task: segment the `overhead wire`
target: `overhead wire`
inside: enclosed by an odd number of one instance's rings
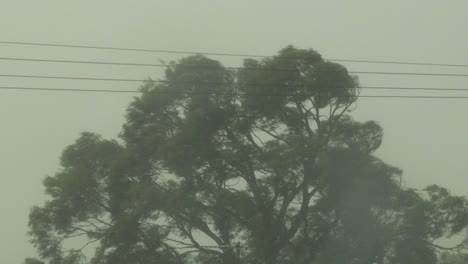
[[[9,61],[20,61],[35,62],[58,63],[81,64],[110,65],[119,66],[128,66],[151,67],[169,67],[178,65],[179,64],[161,63],[157,64],[151,63],[138,63],[120,62],[100,61],[78,60],[69,60],[49,59],[27,58],[4,57],[0,57],[0,60]],[[406,72],[387,72],[365,71],[350,71],[349,74],[363,74],[386,75],[408,75],[431,76],[439,76],[462,77],[468,77],[468,74],[448,73],[428,73]],[[267,71],[299,71],[296,69],[272,68],[262,68],[240,67],[224,67],[227,69],[244,70]],[[191,66],[184,65],[184,67],[193,68],[204,68],[221,70],[224,68],[218,68],[198,66]]]
[[[46,43],[24,42],[0,41],[0,44],[27,45],[55,47],[98,49],[105,49],[125,51],[132,51],[162,53],[183,54],[192,54],[215,55],[245,57],[257,57],[266,58],[270,56],[245,54],[223,53],[203,52],[164,50],[146,49],[124,48],[97,46],[74,45]],[[0,60],[15,61],[43,62],[58,63],[90,64],[105,65],[130,66],[157,67],[170,67],[178,64],[170,64],[162,63],[158,64],[150,63],[137,63],[121,62],[99,61],[68,60],[48,59],[6,57],[0,57]],[[140,82],[149,81],[161,83],[167,83],[167,81],[162,81],[122,78],[109,78],[87,77],[35,75],[34,75],[0,74],[0,77],[25,78],[54,79],[96,81]],[[2,86],[0,89],[22,90],[61,91],[90,92],[129,93],[141,92],[142,91],[130,90],[88,89],[40,88],[42,87],[18,87]],[[350,71],[350,74],[398,75],[423,76],[468,77],[468,74],[448,73],[432,73],[402,72],[355,71]],[[415,65],[438,66],[468,67],[468,65],[458,64],[428,63],[393,61],[334,59],[336,61],[370,63],[407,64]],[[396,87],[374,86],[362,86],[361,89],[387,90],[409,90],[432,91],[468,91],[468,89],[458,88],[441,88],[419,87]],[[359,97],[378,98],[466,98],[462,96],[418,96],[396,95],[359,95]],[[225,67],[228,69],[251,70],[278,71],[297,71],[297,69],[289,69],[234,67]],[[182,83],[211,84],[221,84],[223,83],[203,82],[184,82]],[[244,85],[264,85],[273,86],[279,84],[266,84],[244,83]]]
[[[152,90],[148,91],[138,90],[122,90],[100,89],[95,89],[59,88],[37,87],[27,87],[5,86],[0,86],[0,90],[13,90],[46,91],[71,92],[88,92],[111,93],[130,93],[143,94],[147,93],[149,94],[153,93],[158,94],[175,94],[179,93],[182,94],[182,92],[172,91],[168,91]],[[468,96],[430,96],[408,95],[358,95],[354,96],[350,96],[348,97],[367,98],[387,98],[428,99],[468,99]],[[312,96],[312,94],[295,94],[279,93],[275,94],[271,93],[251,93],[240,92],[236,93],[228,93],[228,95],[236,95],[240,96],[244,95],[255,96]],[[184,92],[184,93],[193,95],[197,94],[208,95],[221,95],[221,93],[213,92]]]
[[[120,78],[112,78],[90,77],[64,76],[39,75],[33,75],[11,74],[0,74],[0,77],[19,78],[49,79],[77,80],[88,81],[105,81],[128,82],[142,82],[149,81],[148,79],[144,80],[145,79]],[[468,77],[468,74],[454,74],[432,73],[408,73],[386,72],[349,72],[351,73],[368,74],[391,75],[399,75],[422,76],[434,76],[457,77]],[[272,84],[258,83],[244,83],[247,85],[278,85],[273,83]],[[213,82],[200,82],[198,83],[213,84]],[[156,82],[168,82],[166,81],[153,81]]]
[[[178,81],[170,82],[166,80],[137,79],[119,78],[104,78],[86,77],[64,76],[33,75],[20,75],[4,74],[0,74],[0,77],[25,78],[44,79],[76,80],[89,81],[102,81],[125,82],[143,82],[180,84],[184,84],[188,85],[192,84],[203,85],[229,85],[229,83],[217,82],[213,82],[205,81],[207,82],[185,81]],[[426,91],[468,91],[468,88],[446,88],[424,87],[406,87],[384,86],[360,86],[359,89],[380,90],[403,90]],[[280,87],[305,87],[300,85],[283,85],[275,83],[264,83],[240,82],[233,85],[257,86]],[[339,86],[333,86],[333,83],[329,83],[330,86],[321,87],[324,89],[339,89]],[[59,90],[70,90],[60,88]],[[80,90],[89,90],[87,89],[77,89]],[[95,91],[104,91],[99,89]],[[25,88],[26,91],[30,88]],[[133,92],[133,90],[129,90],[131,91],[126,92]],[[112,90],[108,92],[114,92]]]
[[[122,51],[143,52],[156,53],[179,54],[186,54],[184,55],[195,54],[217,56],[239,57],[250,58],[271,58],[272,56],[265,55],[251,54],[227,53],[210,52],[188,51],[172,50],[154,49],[132,48],[115,47],[105,46],[82,45],[68,44],[49,43],[31,42],[9,41],[0,41],[0,44],[19,45],[54,47],[71,48],[88,49],[107,50]],[[400,61],[378,60],[343,59],[335,58],[329,58],[326,60],[332,61],[362,63],[396,64],[400,64],[426,66],[455,67],[461,67],[465,68],[468,67],[468,64],[458,64],[440,63],[422,62]]]
[[[434,91],[468,91],[468,88],[438,88],[426,87],[428,88],[422,87],[394,87],[374,86],[362,86],[357,89],[386,90],[411,90]],[[36,88],[20,87],[0,86],[0,89],[11,89],[9,88],[18,89],[23,89],[27,90],[32,89],[57,90],[61,91],[63,90],[92,91],[96,91],[121,92],[139,92],[135,90],[123,90],[89,89],[80,89],[56,88],[58,89],[52,88]]]

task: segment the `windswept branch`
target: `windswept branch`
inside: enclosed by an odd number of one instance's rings
[[[441,250],[456,251],[464,249],[468,249],[467,240],[464,240],[464,241],[454,246],[450,247],[443,246],[439,245],[429,242],[427,242],[429,245],[430,246],[438,249]]]

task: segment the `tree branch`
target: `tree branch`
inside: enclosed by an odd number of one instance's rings
[[[79,247],[78,251],[81,251],[91,244],[96,242],[100,240],[100,239],[101,238],[89,241],[84,245],[80,248]]]
[[[441,246],[430,242],[427,242],[428,245],[441,250],[447,250],[451,251],[455,250],[468,249],[467,245],[466,244],[468,241],[466,240],[465,240],[457,245],[450,247]]]
[[[306,182],[304,181],[295,188],[294,189],[291,194],[285,197],[282,204],[278,214],[278,219],[283,219],[285,216],[287,212],[287,210],[294,199],[305,186]]]
[[[112,227],[112,224],[108,223],[104,221],[94,217],[90,217],[90,219],[92,219],[98,222],[108,226],[111,227]]]
[[[305,109],[301,102],[296,101],[296,106],[298,110],[299,110],[303,120],[305,128],[307,132],[310,139],[311,139],[314,137],[314,133],[310,125],[309,119],[305,111],[309,112],[314,120],[317,120],[316,116],[311,112]]]
[[[299,229],[301,222],[303,219],[304,214],[306,214],[309,207],[310,201],[311,199],[318,190],[318,188],[316,188],[310,192],[307,191],[306,187],[304,190],[303,188],[303,200],[300,208],[299,211],[294,218],[294,219],[289,230],[288,231],[287,240],[289,240],[294,237],[297,232]]]
[[[193,236],[191,230],[188,230],[183,226],[184,225],[179,223],[178,226],[182,233],[192,242],[192,246],[195,248],[196,248],[201,251],[208,253],[220,255],[223,253],[215,250],[214,250],[203,248]],[[189,245],[191,244],[186,244]]]

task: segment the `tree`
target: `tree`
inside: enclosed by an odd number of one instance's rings
[[[441,255],[441,258],[440,263],[443,264],[464,264],[468,262],[468,254],[464,253],[453,253],[445,252],[445,253]]]
[[[465,198],[451,195],[445,188],[431,186],[421,192],[403,188],[400,183],[401,171],[385,163],[373,155],[383,139],[383,131],[377,122],[356,122],[349,114],[358,98],[359,84],[357,77],[350,75],[344,66],[324,60],[316,51],[286,47],[276,56],[259,61],[247,59],[241,69],[229,69],[214,60],[198,55],[185,58],[167,67],[164,80],[147,82],[141,87],[142,95],[131,102],[119,141],[106,140],[93,133],[85,133],[62,153],[60,171],[43,182],[50,199],[43,206],[32,208],[30,216],[30,232],[41,259],[51,264],[85,262],[81,248],[66,249],[64,241],[76,238],[86,246],[95,243],[96,250],[89,262],[94,264],[115,263],[220,263],[224,264],[245,263],[260,264],[295,263],[436,263],[437,250],[445,249],[434,240],[463,232],[468,224],[467,202]],[[466,245],[463,240],[457,247]]]

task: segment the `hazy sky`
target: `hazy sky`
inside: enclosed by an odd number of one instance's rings
[[[382,1],[369,0],[275,1],[244,0],[228,1],[203,0],[191,1],[139,1],[119,0],[80,1],[46,0],[36,1],[2,0],[0,11],[0,41],[18,41],[215,52],[271,55],[286,45],[292,44],[300,48],[314,48],[328,59],[384,60],[468,64],[468,0],[404,0]],[[63,148],[74,141],[82,131],[93,131],[110,138],[116,138],[124,121],[124,112],[133,95],[121,94],[80,93],[0,90],[0,210],[0,264],[21,263],[24,257],[35,255],[26,235],[29,209],[34,205],[41,205],[45,199],[41,182],[44,177],[54,173],[58,167],[58,158]],[[403,169],[407,186],[421,187],[433,183],[444,185],[459,194],[468,195],[468,117],[468,99],[390,99],[362,98],[354,115],[359,120],[377,120],[385,130],[384,144],[377,154],[386,161]],[[129,67],[0,61],[1,74],[16,74],[126,78],[160,77],[161,68]],[[6,45],[0,43],[0,57],[118,61],[148,63],[178,59],[173,55]],[[363,85],[418,87],[468,88],[468,77],[369,76],[364,74],[360,78]],[[0,77],[0,86],[17,86],[100,89],[138,89],[138,83],[130,83],[24,79]],[[345,63],[350,70],[468,73],[468,68],[430,67]],[[385,94],[458,95],[468,96],[468,92],[413,93],[402,91],[390,91]],[[227,65],[236,66],[242,61],[238,58],[216,57]],[[369,91],[362,94],[384,94]]]

